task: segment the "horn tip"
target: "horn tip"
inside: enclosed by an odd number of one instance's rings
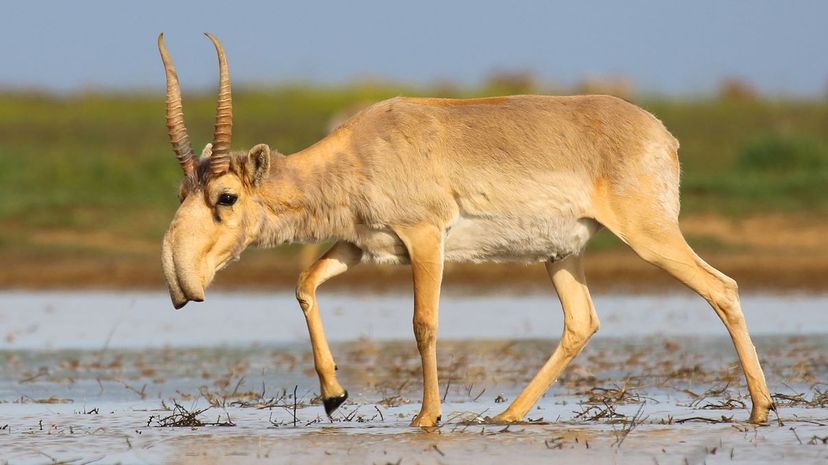
[[[221,47],[220,41],[212,34],[208,32],[204,32],[204,35],[217,47]]]

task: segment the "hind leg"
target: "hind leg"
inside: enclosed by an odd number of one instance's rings
[[[564,329],[558,347],[529,384],[504,412],[492,419],[493,423],[509,423],[522,421],[527,413],[571,361],[585,346],[589,339],[598,329],[599,321],[589,294],[584,276],[581,256],[572,256],[560,262],[547,262],[546,266],[562,305],[564,316]]]
[[[628,217],[622,222],[599,220],[625,242],[641,257],[648,262],[661,268],[703,297],[712,307],[729,332],[745,375],[753,406],[750,418],[750,423],[763,424],[767,422],[769,408],[775,410],[755,348],[750,338],[739,300],[737,283],[702,260],[688,245],[680,231],[676,220],[666,219],[654,209],[646,215],[641,203],[634,209],[627,210],[635,212],[634,219]]]

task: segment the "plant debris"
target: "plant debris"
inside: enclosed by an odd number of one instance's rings
[[[205,422],[197,417],[211,408],[209,407],[190,411],[175,401],[172,413],[166,416],[151,416],[147,422],[147,426],[165,427],[189,427],[218,426],[237,426],[230,418],[229,414],[225,412],[226,420],[222,421],[220,415],[215,422]],[[152,425],[154,419],[156,424]]]

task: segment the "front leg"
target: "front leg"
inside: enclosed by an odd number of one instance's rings
[[[423,378],[423,400],[421,410],[412,422],[411,426],[431,427],[437,425],[441,418],[441,414],[436,357],[436,341],[438,325],[438,309],[443,267],[443,231],[434,225],[418,225],[397,228],[393,228],[407,248],[411,263],[414,287],[414,305],[413,328],[422,362]]]
[[[332,277],[343,273],[360,262],[363,251],[350,243],[339,241],[334,246],[300,275],[296,291],[296,296],[305,316],[310,336],[315,368],[320,381],[321,394],[326,413],[329,417],[348,397],[347,391],[342,388],[336,379],[335,373],[336,367],[325,335],[316,300],[316,288]]]

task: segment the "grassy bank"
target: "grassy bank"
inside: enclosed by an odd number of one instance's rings
[[[75,256],[134,259],[156,258],[159,239],[177,205],[176,193],[181,174],[165,137],[163,94],[139,95],[74,95],[62,97],[21,93],[4,93],[0,95],[0,256],[10,260]],[[681,142],[683,213],[693,215],[714,213],[732,217],[782,213],[800,215],[828,213],[828,102],[741,100],[712,99],[692,101],[641,99],[635,101],[658,116]],[[473,96],[500,93],[493,89],[476,92],[451,92],[364,85],[334,88],[287,87],[265,90],[237,90],[234,96],[235,124],[234,147],[243,148],[263,141],[287,154],[305,147],[323,137],[331,118],[347,109],[397,95]],[[214,95],[185,95],[185,113],[196,151],[210,139],[214,114]],[[595,250],[612,249],[618,242],[600,237]],[[721,249],[720,243],[712,243],[711,249]],[[702,246],[709,239],[697,239]]]

